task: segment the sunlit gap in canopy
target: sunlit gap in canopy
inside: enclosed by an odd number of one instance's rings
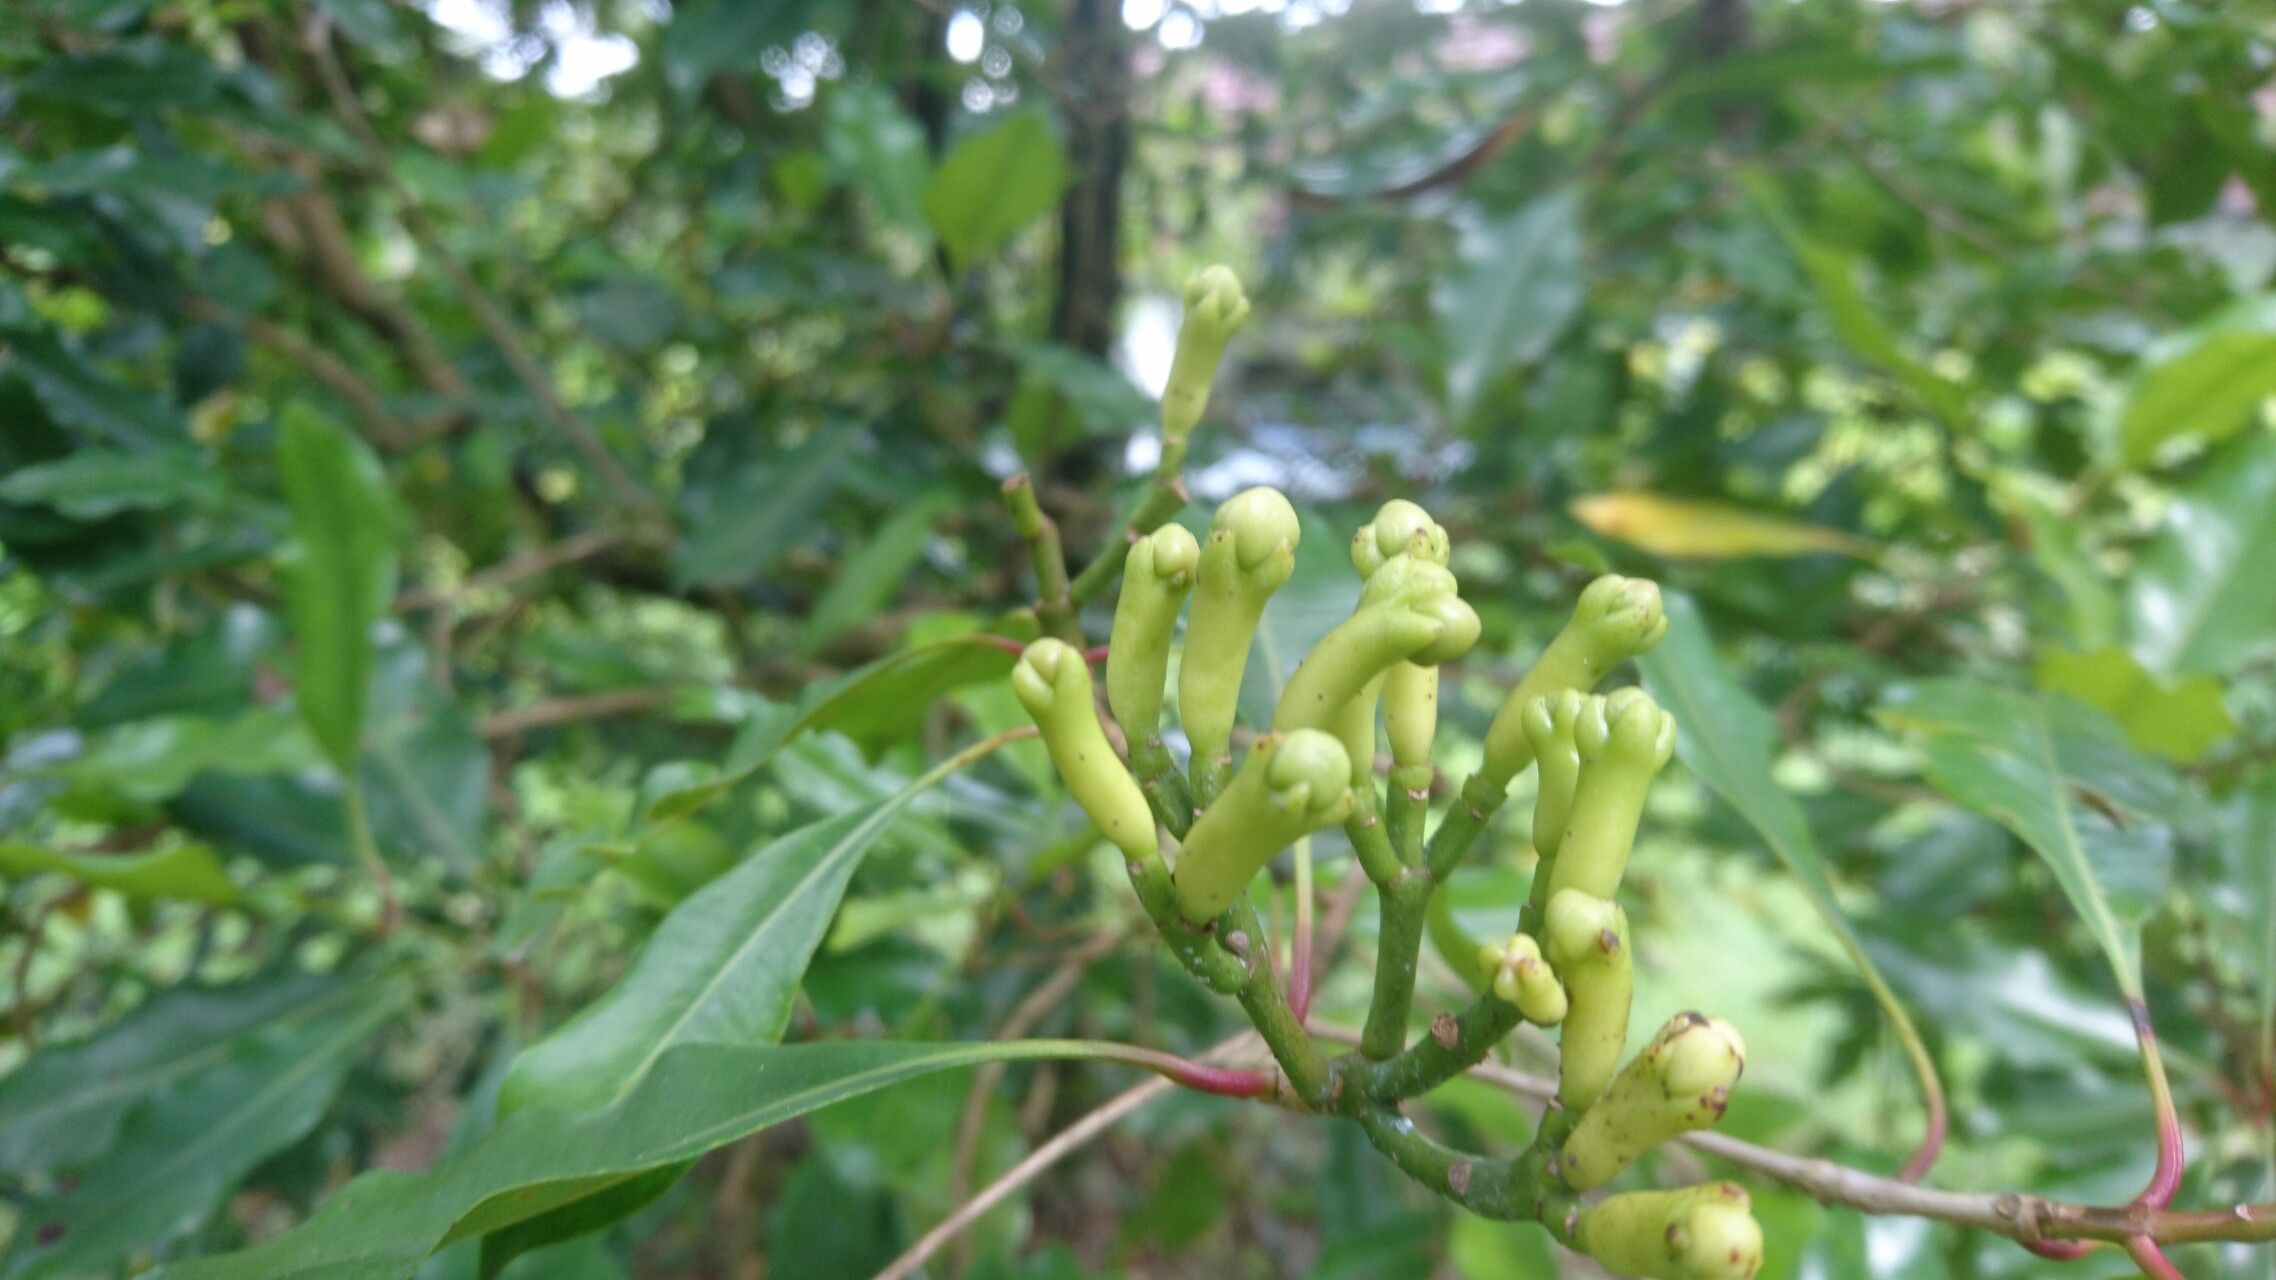
[[[538,8],[533,29],[517,30],[505,0],[419,0],[428,18],[461,40],[485,73],[498,80],[519,80],[553,52],[544,80],[549,93],[569,99],[591,93],[605,80],[638,64],[636,43],[625,35],[597,30],[591,14],[566,0],[549,0]],[[670,9],[662,0],[648,0],[649,17],[661,21]]]

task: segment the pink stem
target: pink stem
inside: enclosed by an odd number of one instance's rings
[[[1096,665],[1105,661],[1109,652],[1109,645],[1100,644],[1085,650],[1085,659],[1088,664]]]
[[[1216,1066],[1198,1062],[1158,1050],[1136,1046],[1117,1046],[1115,1059],[1156,1073],[1177,1084],[1201,1092],[1237,1098],[1259,1098],[1273,1095],[1276,1080],[1271,1073]]]
[[[1924,1136],[1916,1150],[1899,1172],[1898,1180],[1908,1183],[1918,1182],[1936,1161],[1948,1136],[1949,1122],[1946,1104],[1940,1093],[1931,1092],[1926,1100],[1928,1109]]]
[[[2075,1261],[2088,1255],[2097,1247],[2094,1243],[2076,1240],[2038,1240],[2019,1242],[2026,1250],[2039,1256],[2062,1261]]]
[[[976,641],[1017,657],[1023,654],[1026,646],[1021,642],[1010,637],[991,634],[980,634],[974,637]]]
[[[1314,953],[1312,912],[1300,911],[1297,916],[1291,938],[1290,968],[1287,980],[1288,999],[1291,1011],[1299,1025],[1306,1021],[1312,996]]]
[[[2128,1254],[2149,1280],[2185,1280],[2183,1274],[2166,1256],[2157,1242],[2147,1236],[2136,1235],[2128,1238],[2124,1245]]]
[[[2132,1204],[2158,1210],[2169,1207],[2179,1188],[2184,1173],[2184,1146],[2178,1116],[2156,1047],[2156,1039],[2145,1002],[2139,998],[2129,998],[2128,1007],[2149,1076],[2156,1109],[2158,1133],[2158,1156],[2152,1179]]]

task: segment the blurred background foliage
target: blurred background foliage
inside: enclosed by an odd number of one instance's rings
[[[1019,723],[992,649],[965,642],[1033,592],[996,485],[1026,467],[1080,556],[1109,534],[1155,457],[1151,421],[1189,271],[1229,261],[1257,301],[1193,451],[1189,519],[1247,483],[1286,487],[1312,530],[1265,640],[1285,655],[1351,599],[1343,534],[1386,496],[1417,496],[1447,524],[1487,638],[1450,685],[1442,769],[1461,777],[1495,703],[1592,571],[1643,573],[1669,588],[1691,648],[1644,673],[1656,690],[1716,693],[1655,800],[1633,873],[1642,1033],[1694,1003],[1737,1021],[1754,1049],[1732,1132],[1887,1172],[1920,1138],[1920,1100],[1900,1047],[1791,865],[1812,868],[1925,1036],[1954,1104],[1937,1185],[2123,1202],[2151,1166],[2151,1113],[2118,991],[2136,963],[2173,1073],[2191,1158],[2183,1205],[2276,1198],[2276,570],[2276,15],[2212,1],[972,0],[12,0],[0,9],[0,987],[0,1275],[112,1275],[277,1234],[362,1168],[422,1168],[484,1130],[507,1063],[614,984],[666,913],[788,830],[880,801],[965,740]],[[1079,1034],[1199,1051],[1237,1024],[1152,948],[1118,875],[1029,744],[912,801],[861,861],[789,1018],[788,1039]],[[988,1216],[925,1274],[976,1276],[1588,1276],[1535,1231],[1460,1217],[1396,1178],[1350,1129],[1183,1094],[1148,1107]],[[1116,1067],[1016,1064],[926,1079],[733,1143],[632,1215],[513,1264],[519,1277],[866,1277],[1020,1154],[1129,1083]],[[2120,1275],[2121,1261],[2043,1262],[1998,1239],[1908,1220],[1870,1221],[1759,1185],[1774,1277]],[[1453,886],[1461,923],[1506,929],[1530,868],[1520,819]],[[1504,1095],[1465,1085],[1433,1098],[1432,1122],[1479,1142],[1522,1141],[1530,1122]],[[1362,910],[1319,1016],[1355,1019],[1372,924]],[[2184,1250],[2191,1277],[2276,1277],[2269,1249]],[[1421,1004],[1445,1008],[1459,984],[1435,966]],[[1323,886],[1349,865],[1334,836],[1318,845]],[[474,1275],[468,1244],[421,1274]]]

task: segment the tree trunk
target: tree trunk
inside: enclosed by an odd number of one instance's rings
[[[1118,257],[1122,180],[1129,156],[1130,38],[1121,18],[1121,0],[1072,0],[1064,41],[1070,152],[1073,176],[1061,206],[1060,268],[1051,330],[1055,340],[1098,357],[1112,346],[1121,282]]]

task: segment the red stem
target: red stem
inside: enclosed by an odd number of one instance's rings
[[[991,634],[981,634],[973,637],[979,642],[1017,657],[1024,653],[1026,646],[1021,642],[1010,637]]]
[[[1137,1046],[1117,1046],[1116,1060],[1154,1072],[1177,1084],[1201,1092],[1236,1098],[1262,1098],[1271,1096],[1275,1090],[1275,1078],[1271,1073],[1216,1066],[1198,1062],[1158,1050]]]
[[[1287,994],[1291,1011],[1297,1023],[1302,1024],[1307,1020],[1313,989],[1314,945],[1311,911],[1299,911],[1292,931],[1289,973],[1287,977]]]
[[[2179,1121],[2156,1049],[2156,1039],[2145,1001],[2131,996],[2127,1003],[2144,1059],[2152,1078],[2152,1089],[2156,1106],[2158,1133],[2157,1163],[2150,1182],[2132,1203],[2159,1211],[2169,1207],[2179,1188],[2184,1172],[2184,1147]]]
[[[1085,650],[1084,654],[1086,662],[1091,665],[1095,665],[1105,662],[1109,652],[1109,645],[1101,644]]]
[[[2183,1274],[2167,1257],[2158,1243],[2147,1236],[2133,1236],[2126,1241],[2125,1247],[2129,1255],[2149,1280],[2185,1280]]]
[[[1922,1141],[1899,1172],[1897,1180],[1908,1183],[1918,1182],[1936,1161],[1947,1138],[1949,1129],[1949,1118],[1945,1101],[1940,1093],[1929,1092],[1925,1100],[1927,1108],[1926,1127]]]

